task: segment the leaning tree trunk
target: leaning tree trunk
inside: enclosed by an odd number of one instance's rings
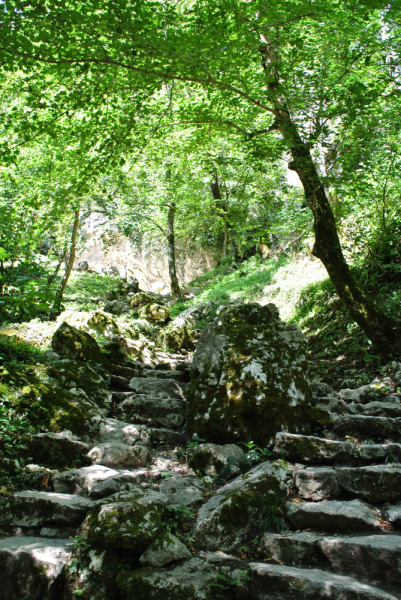
[[[48,277],[47,284],[50,285],[53,283],[57,276],[61,267],[61,265],[64,260],[66,255],[66,251],[64,251],[53,273]]]
[[[278,127],[285,138],[290,142],[292,158],[289,168],[297,172],[303,186],[307,203],[313,213],[314,219],[315,242],[313,250],[313,255],[320,259],[324,265],[339,297],[344,303],[351,318],[360,326],[367,336],[382,354],[401,353],[401,338],[395,322],[384,314],[366,294],[362,287],[357,282],[353,276],[343,254],[332,209],[310,153],[308,145],[302,141],[287,109],[281,107],[276,109],[276,116]]]
[[[216,201],[216,206],[220,211],[219,216],[224,220],[225,234],[223,250],[223,255],[226,256],[228,247],[229,240],[233,248],[234,260],[235,263],[239,262],[239,249],[234,230],[231,226],[227,218],[227,202],[224,203],[220,188],[217,172],[215,170],[212,174],[212,179],[210,186],[214,200]]]
[[[169,207],[168,218],[168,233],[167,237],[168,243],[168,264],[171,287],[173,298],[174,300],[182,296],[176,272],[175,247],[174,220],[176,205],[172,201]]]
[[[75,216],[71,238],[69,259],[67,265],[66,271],[58,289],[56,293],[55,299],[52,310],[52,317],[55,317],[59,315],[61,311],[61,305],[64,291],[69,279],[75,259],[76,241],[79,223],[80,210],[78,208],[75,212]]]

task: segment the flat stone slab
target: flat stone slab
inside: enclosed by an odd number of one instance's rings
[[[341,462],[349,462],[353,457],[355,445],[349,442],[336,441],[324,439],[316,437],[285,433],[280,432],[276,435],[274,447],[274,452],[280,459],[283,455],[288,460],[308,463],[321,464],[329,464]]]
[[[166,396],[162,397],[140,394],[136,394],[126,399],[115,408],[115,416],[122,419],[135,423],[140,423],[152,427],[163,427],[172,429],[176,429],[182,426],[185,420],[185,403],[184,399],[178,396]],[[171,380],[156,380],[163,384]]]
[[[94,465],[90,466],[54,474],[52,477],[52,482],[55,492],[62,494],[87,495],[95,484],[99,482],[119,474],[118,471],[101,465]]]
[[[339,416],[332,413],[332,430],[339,436],[349,435],[362,441],[369,438],[391,440],[400,440],[401,436],[400,432],[401,428],[401,418],[396,418],[372,416],[350,415]]]
[[[50,524],[59,525],[69,525],[82,522],[85,518],[86,514],[94,505],[93,501],[77,495],[55,493],[35,491],[25,491],[16,493],[2,501],[0,508],[0,525],[5,525],[25,527],[36,527]]]
[[[147,469],[137,469],[139,470],[132,471],[126,470],[118,472],[117,474],[97,482],[91,489],[89,493],[89,497],[94,500],[101,499],[115,494],[119,492],[127,492],[135,488],[147,479],[149,472]]]
[[[366,531],[377,531],[378,527],[378,517],[374,511],[359,500],[351,501],[333,501],[311,502],[296,504],[290,501],[286,505],[286,511],[287,517],[291,524],[297,529],[304,529],[311,528],[315,530],[326,531],[340,531],[344,532],[365,530]]]
[[[251,587],[256,593],[251,597],[258,598],[268,598],[272,600],[289,599],[305,600],[321,598],[333,600],[396,600],[395,596],[377,588],[359,582],[351,577],[336,575],[316,569],[307,569],[262,563],[250,563],[250,575],[252,580]]]
[[[282,564],[294,565],[299,566],[305,563],[311,564],[310,561],[325,558],[336,573],[355,576],[372,580],[385,581],[391,582],[396,584],[401,582],[401,536],[395,535],[338,536],[322,536],[312,532],[301,532],[293,535],[281,535],[266,533],[261,540],[261,547],[276,561]]]
[[[401,581],[401,536],[391,535],[371,535],[358,537],[328,537],[320,538],[318,545],[319,550],[329,562],[332,568],[341,573],[347,573],[357,577],[367,577],[371,580],[391,582],[399,585]]]
[[[315,501],[339,497],[340,492],[346,492],[349,496],[363,499],[373,503],[389,502],[401,498],[401,468],[381,465],[371,465],[373,466],[332,468],[328,467],[312,467],[294,472],[294,482],[301,498]]]
[[[401,527],[401,504],[397,504],[399,505],[391,505],[386,507],[383,513],[384,518],[394,525]]]
[[[38,538],[34,537],[11,537],[0,540],[0,595],[5,600],[20,600],[24,598],[31,600],[54,600],[62,573],[69,556],[70,548],[67,544],[67,540]]]

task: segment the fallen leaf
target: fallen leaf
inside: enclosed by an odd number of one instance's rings
[[[294,498],[293,497],[292,502],[297,503],[297,504],[302,502],[302,500],[298,498]]]
[[[0,489],[0,494],[7,494],[8,492],[8,490],[6,486],[1,486]]]
[[[43,476],[41,483],[41,485],[47,488],[48,488],[49,476],[45,476],[47,475]]]

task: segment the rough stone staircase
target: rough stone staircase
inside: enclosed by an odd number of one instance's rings
[[[112,397],[112,418],[100,418],[92,440],[81,440],[67,432],[59,434],[46,433],[33,436],[35,455],[40,457],[43,466],[51,462],[53,451],[78,454],[89,464],[81,468],[57,472],[40,465],[31,465],[32,475],[37,471],[36,482],[44,481],[42,489],[17,492],[3,500],[0,511],[0,600],[58,600],[62,598],[62,572],[71,552],[71,542],[87,513],[103,498],[119,491],[126,491],[139,484],[143,487],[161,488],[172,503],[180,504],[185,494],[185,502],[198,499],[202,492],[202,483],[198,485],[194,476],[192,485],[183,485],[187,468],[180,463],[174,455],[174,447],[179,444],[185,445],[187,438],[183,430],[185,416],[184,391],[188,377],[188,356],[171,354],[158,357],[162,360],[147,370],[142,363],[132,361],[131,366],[114,366],[110,382]],[[175,487],[160,477],[165,471],[175,475]],[[127,406],[134,396],[137,401],[133,410],[121,409],[122,405]]]
[[[254,566],[256,579],[267,580],[274,586],[273,579],[277,580],[284,598],[292,598],[290,588],[298,588],[297,598],[310,598],[314,594],[319,598],[401,598],[401,444],[397,443],[401,438],[401,418],[370,414],[365,405],[365,415],[329,413],[330,423],[324,437],[278,433],[275,440],[274,451],[291,474],[292,486],[284,512],[293,531],[281,534],[267,533],[263,536],[262,547],[271,559],[268,565]],[[328,407],[326,399],[319,404]]]
[[[401,446],[401,419],[392,400],[391,415],[377,412],[377,408],[364,404],[364,414],[340,413],[347,410],[346,400],[321,396],[318,403],[327,410],[326,432],[315,435],[277,434],[274,447],[275,455],[290,476],[289,495],[282,512],[289,529],[282,533],[265,533],[259,541],[267,559],[240,565],[247,573],[247,581],[230,592],[232,600],[316,600],[395,600],[401,598]],[[80,452],[91,465],[51,474],[48,489],[16,492],[3,504],[0,519],[0,598],[6,600],[63,600],[62,573],[69,556],[71,539],[87,513],[98,501],[119,491],[128,491],[138,485],[162,491],[174,505],[195,503],[205,490],[202,481],[195,477],[188,478],[188,469],[175,455],[174,446],[185,444],[183,400],[180,393],[188,380],[188,357],[171,355],[150,370],[140,364],[114,367],[110,382],[112,393],[112,417],[100,419],[96,435],[91,441],[58,434],[40,434],[35,442],[41,450],[59,445],[66,452]],[[232,561],[234,557],[208,552],[205,561]],[[38,470],[39,478],[47,471]],[[166,471],[173,477],[163,478]]]

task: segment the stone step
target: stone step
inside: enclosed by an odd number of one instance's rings
[[[143,369],[142,376],[147,378],[150,377],[155,377],[159,379],[171,379],[180,382],[185,382],[186,380],[185,375],[187,374],[183,371],[181,371],[150,369]]]
[[[401,499],[401,468],[397,466],[372,465],[361,467],[340,467],[336,468],[324,467],[311,467],[295,471],[293,476],[296,489],[300,498],[317,501],[325,499],[336,498],[342,493],[374,503],[392,502]]]
[[[299,503],[286,502],[286,515],[291,525],[298,529],[302,530],[310,528],[321,532],[332,531],[344,532],[348,533],[354,531],[379,532],[379,525],[380,513],[369,507],[359,500],[343,501],[329,500],[330,501]]]
[[[100,465],[92,465],[94,466],[84,467],[77,469],[62,472],[52,475],[51,480],[54,491],[59,494],[70,494],[82,496],[89,494],[93,486],[102,481],[119,474],[119,471]]]
[[[386,461],[397,462],[401,462],[401,444],[392,443],[384,444],[358,444],[346,441],[333,440],[311,436],[279,432],[276,436],[273,452],[279,457],[283,457],[289,461],[313,464],[326,464],[343,463],[355,461],[366,463],[381,463]]]
[[[250,563],[251,590],[256,592],[250,596],[254,600],[261,598],[272,600],[307,600],[311,599],[350,600],[396,600],[395,596],[375,587],[360,582],[350,577],[332,574],[316,569],[306,569],[262,563]]]
[[[334,433],[340,437],[351,436],[361,441],[371,439],[376,440],[392,440],[397,441],[401,440],[401,417],[395,418],[374,416],[348,415],[339,416],[331,412],[331,428]]]
[[[11,537],[0,540],[0,597],[6,600],[20,600],[24,598],[31,600],[53,600],[59,597],[58,593],[62,580],[64,568],[69,556],[70,548],[67,540],[38,538],[34,537]]]
[[[305,565],[312,565],[317,561],[327,560],[327,566],[333,569],[340,574],[350,574],[357,577],[380,581],[389,582],[400,585],[401,581],[401,536],[389,534],[345,537],[321,536],[314,533],[301,532],[290,536],[266,533],[261,540],[261,546],[276,562],[298,566]]]
[[[88,511],[95,505],[93,501],[87,498],[75,495],[35,491],[22,491],[2,499],[0,506],[0,525],[10,526],[31,527],[35,527],[47,525],[69,525],[82,523]]]

